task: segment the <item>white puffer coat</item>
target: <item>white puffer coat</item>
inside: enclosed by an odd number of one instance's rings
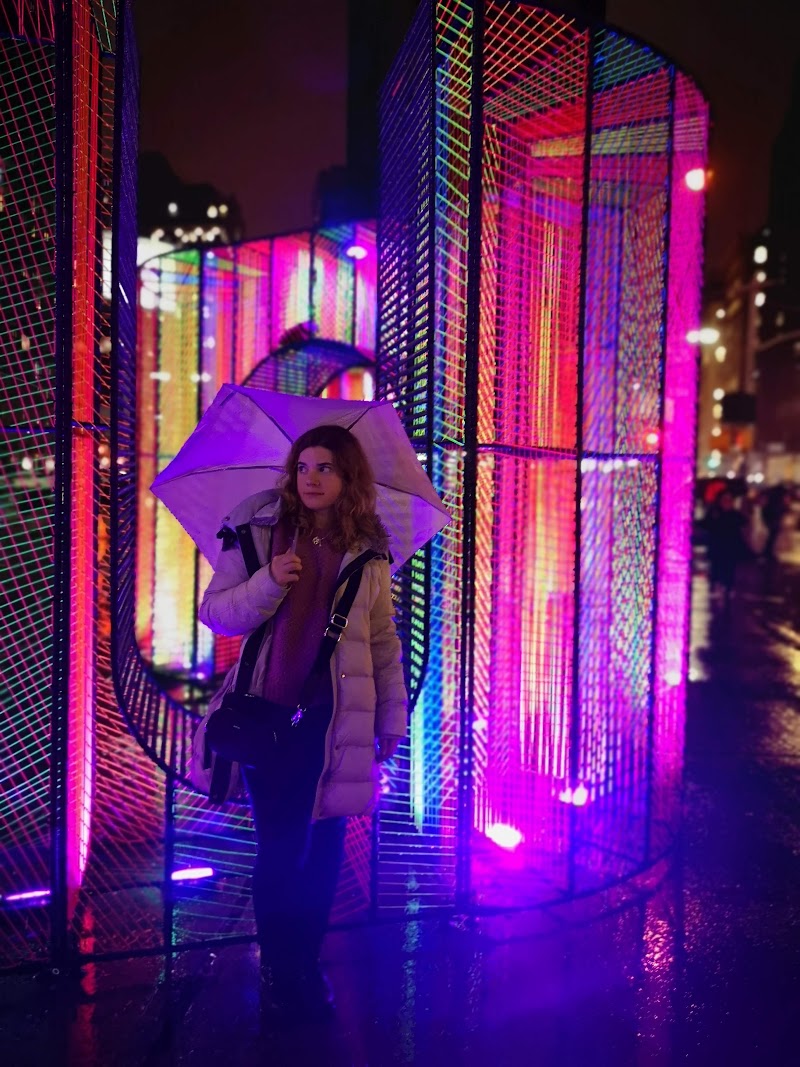
[[[376,737],[404,737],[407,729],[407,697],[401,662],[401,645],[394,626],[388,561],[379,558],[364,565],[361,583],[348,617],[348,624],[331,659],[334,711],[326,738],[325,760],[313,811],[313,819],[364,814],[372,810],[377,800],[378,777],[374,746]],[[246,636],[273,617],[287,591],[273,580],[267,567],[273,530],[279,516],[279,495],[271,489],[244,500],[222,523],[231,529],[249,522],[261,569],[250,578],[239,545],[221,551],[215,573],[205,592],[199,612],[200,620],[217,634]],[[271,635],[269,626],[260,650],[250,687],[252,694],[261,695]],[[239,663],[235,664],[208,709],[211,714],[234,683]],[[364,550],[364,546],[344,556],[339,573]],[[344,592],[345,582],[335,591],[334,606]]]

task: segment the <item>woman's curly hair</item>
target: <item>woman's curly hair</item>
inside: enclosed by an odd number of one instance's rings
[[[300,455],[305,449],[315,447],[326,448],[332,453],[336,470],[343,482],[342,492],[333,507],[333,519],[330,541],[331,546],[342,552],[352,551],[362,543],[385,553],[389,538],[386,530],[375,510],[376,496],[374,477],[369,461],[358,439],[347,429],[334,425],[322,425],[305,432],[294,442],[287,458],[284,475],[279,486],[282,505],[282,514],[305,533],[313,528],[313,515],[301,502],[297,488],[297,467]]]

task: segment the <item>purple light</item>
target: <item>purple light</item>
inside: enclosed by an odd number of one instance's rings
[[[50,889],[39,889],[10,894],[3,897],[3,900],[8,903],[44,899],[50,896]]]
[[[171,881],[181,881],[212,877],[215,873],[212,867],[204,866],[206,867],[195,867],[177,870],[172,872],[171,877]]]
[[[502,848],[511,851],[515,850],[523,841],[523,834],[516,828],[507,824],[496,823],[487,827],[485,831],[486,836],[496,844]]]
[[[350,245],[346,248],[345,253],[348,257],[357,260],[362,260],[366,258],[368,254],[367,249],[360,245],[355,243]]]

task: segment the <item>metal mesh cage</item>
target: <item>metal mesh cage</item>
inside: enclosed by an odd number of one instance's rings
[[[407,655],[414,661],[425,648],[426,665],[409,744],[393,770],[379,835],[379,901],[432,908],[446,896],[468,905],[522,906],[594,890],[637,872],[664,852],[678,817],[684,702],[696,353],[685,336],[699,316],[703,197],[683,182],[687,171],[704,167],[708,109],[691,80],[658,54],[612,30],[524,3],[425,2],[385,85],[382,102],[379,394],[394,400],[455,520],[423,558],[412,561],[404,578],[401,601]]]
[[[213,249],[175,251],[135,270],[136,54],[127,4],[4,4],[0,58],[5,120],[0,138],[0,235],[7,268],[0,279],[3,334],[3,564],[13,577],[0,650],[11,699],[2,727],[7,773],[2,802],[0,957],[5,962],[148,950],[252,932],[248,879],[255,841],[243,805],[211,809],[182,779],[198,711],[237,647],[197,626],[195,605],[210,575],[185,535],[147,491],[225,380],[354,397],[371,396],[376,324],[380,321],[377,390],[398,408],[419,455],[453,515],[453,523],[401,570],[394,590],[413,707],[410,737],[384,772],[380,820],[353,820],[334,919],[458,908],[527,906],[588,892],[629,876],[665,852],[676,824],[682,763],[696,352],[686,338],[699,316],[703,199],[683,178],[705,165],[708,110],[692,80],[669,61],[623,35],[527,4],[425,0],[382,91],[380,239],[363,223]],[[212,868],[214,878],[174,882],[174,873]]]

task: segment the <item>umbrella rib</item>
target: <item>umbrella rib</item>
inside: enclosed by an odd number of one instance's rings
[[[255,406],[260,413],[266,416],[283,435],[289,443],[290,445],[293,444],[293,439],[271,414],[259,406],[257,402],[247,395],[244,392],[242,395]]]
[[[370,406],[360,412],[357,416],[352,423],[350,423],[347,429],[352,432],[353,427],[372,409],[373,405],[371,403]]]
[[[396,493],[422,500],[422,501],[430,506],[436,507],[432,503],[420,494],[407,489],[395,486],[376,479],[375,484]]]
[[[171,477],[160,482],[160,486],[168,484],[172,482],[186,478],[193,478],[205,474],[217,473],[223,471],[230,470],[234,471],[257,470],[268,470],[280,472],[284,469],[282,465],[264,464],[250,464],[246,465],[238,464],[225,464],[213,467],[207,467],[200,469],[196,468]]]

